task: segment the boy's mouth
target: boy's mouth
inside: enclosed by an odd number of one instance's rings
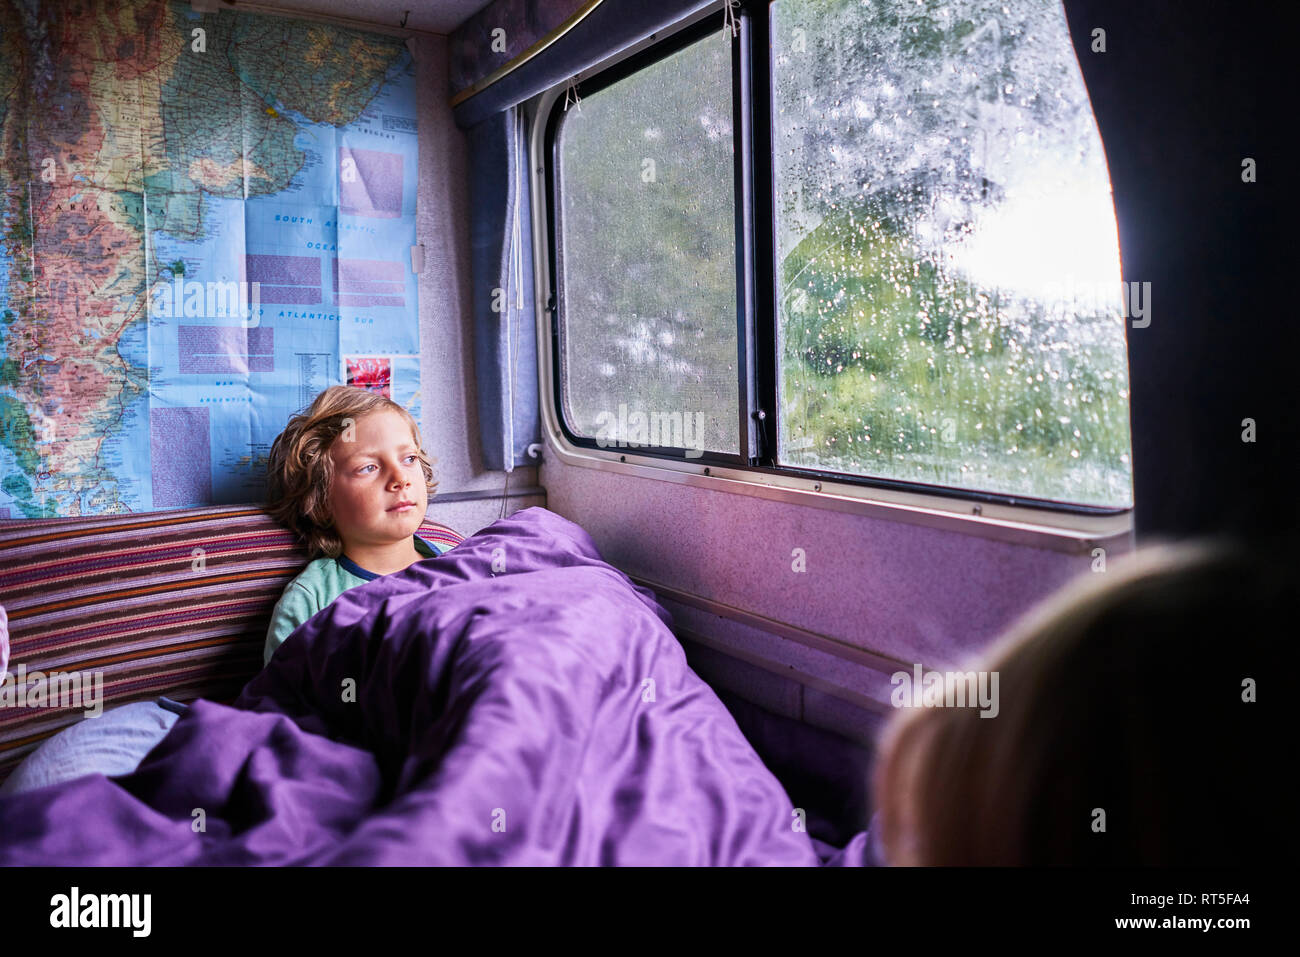
[[[388,512],[401,512],[410,508],[414,508],[415,504],[411,502],[402,502],[387,509]]]

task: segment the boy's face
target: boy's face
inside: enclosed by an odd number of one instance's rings
[[[427,489],[415,441],[407,424],[395,411],[369,413],[356,419],[350,441],[346,431],[335,440],[328,451],[335,466],[329,501],[335,526],[344,543],[345,550],[366,546],[384,546],[411,537],[424,519],[427,506]],[[414,507],[398,510],[391,507],[402,501],[414,502]]]

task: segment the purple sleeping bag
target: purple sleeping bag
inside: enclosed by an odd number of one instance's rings
[[[715,693],[692,671],[655,596],[603,561],[586,531],[545,508],[533,507],[494,523],[449,552],[348,590],[295,631],[231,707],[198,699],[133,773],[112,777],[96,774],[0,798],[0,865],[202,865],[292,864],[397,865],[818,865],[819,857],[783,787],[761,761]],[[859,835],[841,862],[856,864],[863,835]]]

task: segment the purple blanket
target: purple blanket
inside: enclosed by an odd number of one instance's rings
[[[666,612],[649,592],[603,561],[585,531],[555,513],[534,507],[497,521],[450,552],[346,591],[292,635],[231,707],[198,699],[133,773],[112,778],[99,774],[0,798],[0,865],[236,864],[813,865],[821,863],[808,834],[795,829],[796,809],[712,690],[689,669]],[[861,847],[850,845],[845,863],[856,863]]]

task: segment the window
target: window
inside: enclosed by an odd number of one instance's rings
[[[585,94],[562,115],[556,141],[559,212],[556,231],[562,404],[569,430],[604,445],[652,445],[692,451],[738,452],[738,357],[731,56],[728,46],[712,34],[607,87]]]
[[[776,0],[773,16],[780,396],[779,457],[790,464],[1097,505],[1131,504],[1126,359],[1116,227],[1102,148],[1059,3],[954,3],[935,5]],[[1087,291],[1106,297],[1095,312],[1079,298]]]
[[[743,452],[753,468],[1087,512],[1132,506],[1125,319],[1115,219],[1102,147],[1060,3],[779,0],[745,6],[753,69],[737,41],[730,52],[718,29],[588,95],[558,124],[556,195],[562,413],[575,436],[596,436],[595,417],[638,399],[650,407],[705,408],[708,452]],[[754,163],[731,150],[732,58],[741,88],[753,90]],[[737,196],[752,196],[756,230],[752,261],[735,262]],[[751,321],[738,310],[736,266],[760,296]],[[770,442],[753,445],[738,428],[761,409]],[[637,184],[646,158],[654,159],[658,183]],[[747,191],[738,172],[755,170]]]

